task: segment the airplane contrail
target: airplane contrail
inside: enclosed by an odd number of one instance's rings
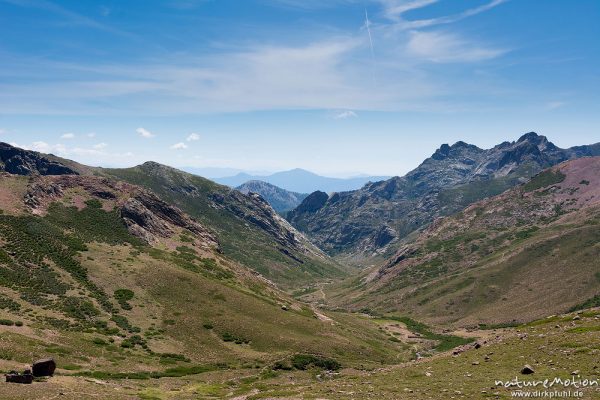
[[[365,7],[365,22],[369,38],[370,47],[371,53],[371,73],[374,86],[376,84],[375,75],[375,56],[373,43],[372,36],[370,28],[370,21],[368,15],[367,9]]]
[[[368,33],[372,57],[374,58],[374,49],[372,37],[370,27],[370,21],[369,21],[367,9],[365,7],[365,20],[366,26]]]

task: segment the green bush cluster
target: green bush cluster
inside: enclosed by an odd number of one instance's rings
[[[132,306],[127,302],[134,298],[134,292],[128,289],[118,289],[114,291],[114,296],[116,300],[117,300],[122,309],[127,310],[132,310]]]
[[[306,370],[312,368],[334,371],[341,369],[341,364],[336,360],[318,355],[306,354],[297,354],[292,356],[289,362],[281,361],[276,362],[273,369],[278,370],[289,370],[293,369],[302,370]]]
[[[523,190],[526,192],[531,192],[538,189],[553,185],[560,183],[564,181],[567,176],[560,171],[546,170],[533,177],[528,183],[523,185]]]
[[[0,309],[4,309],[9,311],[16,312],[20,310],[21,306],[20,304],[9,298],[1,294],[0,295]]]
[[[237,335],[235,335],[229,332],[225,332],[220,336],[222,336],[222,340],[226,342],[233,342],[237,344],[246,344],[250,343],[250,340],[244,338]]]

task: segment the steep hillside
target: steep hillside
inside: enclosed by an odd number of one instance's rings
[[[262,197],[272,206],[274,210],[281,214],[283,214],[295,208],[306,198],[307,194],[303,194],[289,191],[263,181],[251,180],[237,187],[236,189],[244,194],[255,193],[259,194]]]
[[[256,180],[266,182],[289,191],[301,193],[309,193],[319,190],[327,192],[345,191],[358,189],[369,182],[374,182],[389,179],[389,177],[383,176],[364,176],[349,178],[334,178],[321,176],[305,170],[297,168],[289,171],[280,172],[270,175],[251,175],[243,173],[230,177],[216,179],[217,182],[231,187],[237,187],[248,181]]]
[[[106,169],[98,170],[98,174],[120,179],[150,189],[164,200],[179,207],[190,215],[196,218],[215,233],[219,239],[225,255],[259,272],[265,277],[285,287],[324,278],[339,277],[346,273],[341,267],[335,264],[272,209],[270,205],[261,197],[255,194],[246,195],[238,191],[214,183],[206,179],[155,163],[149,162],[140,166],[127,169]]]
[[[283,287],[288,287],[291,283],[300,284],[322,279],[342,276],[348,272],[332,261],[272,209],[268,203],[256,194],[245,195],[240,192],[187,173],[152,162],[131,169],[105,169],[85,166],[66,159],[17,148],[0,142],[0,169],[16,174],[32,176],[41,175],[65,175],[99,176],[115,180],[122,180],[147,188],[170,204],[174,204],[198,220],[219,238],[222,250],[228,257],[252,268]]]
[[[51,355],[56,358],[61,372],[92,377],[142,379],[151,377],[191,375],[206,371],[261,367],[295,354],[308,352],[352,365],[367,360],[389,362],[399,355],[410,356],[405,344],[392,342],[372,324],[348,315],[332,313],[327,316],[308,306],[292,300],[259,275],[221,254],[218,241],[201,223],[141,187],[100,177],[86,177],[73,175],[28,177],[1,173],[0,179],[0,370],[19,368],[33,359]]]
[[[506,142],[486,150],[461,142],[451,145],[443,145],[417,168],[403,177],[397,177],[381,182],[371,183],[356,191],[336,193],[326,198],[318,208],[300,206],[288,215],[288,220],[322,249],[332,255],[342,256],[347,260],[361,261],[365,257],[389,255],[407,235],[430,223],[436,217],[451,214],[478,200],[495,195],[526,180],[542,170],[566,160],[585,156],[600,155],[600,144],[563,149],[558,148],[545,138],[534,133],[528,133],[515,142]]]
[[[492,198],[475,203],[456,215],[437,220],[411,243],[405,245],[383,266],[373,269],[361,278],[347,282],[327,298],[332,303],[356,309],[371,309],[381,312],[392,311],[417,315],[432,322],[457,325],[504,324],[516,321],[527,321],[585,305],[590,306],[598,302],[600,289],[600,156],[569,161],[544,171],[525,184]]]

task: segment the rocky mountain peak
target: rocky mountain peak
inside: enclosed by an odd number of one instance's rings
[[[334,201],[323,195],[311,195],[299,207],[288,214],[288,219],[299,229],[308,235],[317,245],[333,254],[344,252],[350,254],[372,254],[371,250],[388,245],[388,238],[395,236],[389,243],[400,240],[412,232],[428,224],[438,216],[457,211],[482,198],[495,195],[526,180],[543,170],[566,160],[587,156],[600,155],[600,144],[564,149],[558,148],[545,137],[532,131],[523,135],[516,141],[506,141],[490,149],[485,149],[460,141],[452,145],[444,144],[429,158],[407,175],[368,185],[359,190],[343,193]],[[391,229],[380,230],[385,225]]]

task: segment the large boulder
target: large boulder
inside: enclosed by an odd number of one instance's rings
[[[56,368],[56,362],[51,358],[39,360],[33,363],[32,368],[34,378],[35,377],[52,376]]]

